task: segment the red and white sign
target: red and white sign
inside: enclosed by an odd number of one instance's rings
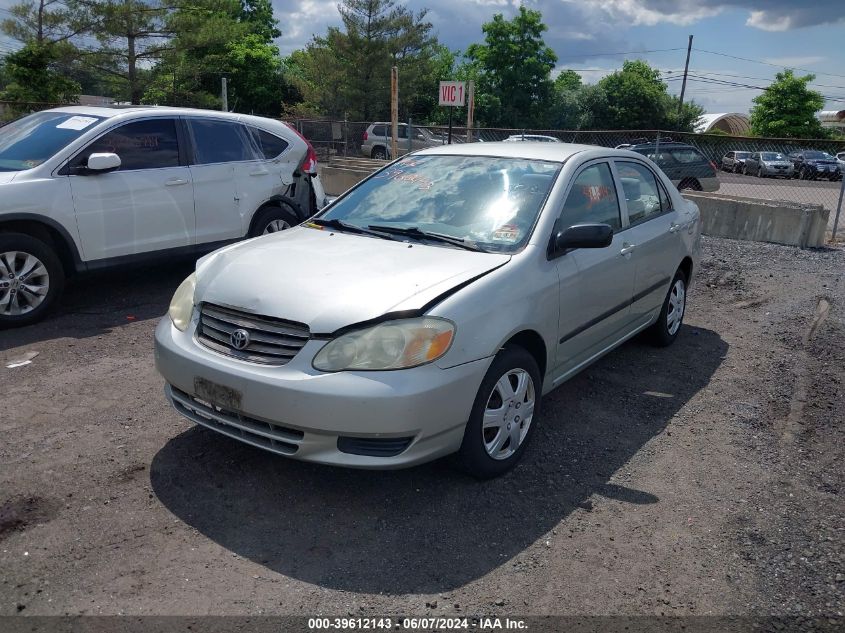
[[[466,95],[466,87],[465,82],[453,81],[441,81],[439,92],[439,106],[454,106],[461,107],[465,105]]]

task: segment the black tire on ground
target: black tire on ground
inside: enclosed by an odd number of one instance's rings
[[[249,233],[249,237],[256,237],[268,233],[276,232],[282,230],[298,225],[300,221],[292,209],[287,207],[269,206],[257,212]],[[274,226],[279,227],[275,230],[267,230]]]
[[[735,163],[733,167],[733,173],[738,174],[740,173],[740,169],[739,165]]]
[[[686,189],[696,191],[702,191],[702,187],[700,183],[697,179],[693,178],[688,178],[681,181],[678,186],[678,190],[684,190]]]
[[[679,334],[685,313],[687,284],[686,276],[682,269],[678,269],[673,278],[666,296],[663,303],[660,314],[657,320],[647,331],[648,337],[653,345],[660,347],[665,347],[671,345]],[[680,317],[681,321],[674,333],[669,330],[669,315],[672,296],[678,282],[681,282],[684,294],[684,298],[680,312]]]
[[[522,456],[536,427],[542,389],[542,380],[536,360],[530,353],[520,346],[506,346],[496,355],[482,382],[475,399],[465,431],[461,448],[455,456],[455,462],[460,468],[472,476],[481,479],[489,479],[503,474],[515,466]],[[518,448],[506,459],[495,459],[488,454],[484,441],[483,423],[485,411],[494,393],[494,388],[499,380],[515,369],[521,369],[528,373],[533,381],[534,401],[534,408],[527,433]],[[510,414],[517,416],[516,407]]]
[[[384,160],[388,159],[387,150],[382,147],[377,147],[372,150],[371,156],[373,159]]]
[[[51,246],[41,240],[25,234],[15,233],[0,233],[0,287],[0,329],[29,325],[43,319],[55,305],[64,288],[65,276],[61,262]],[[14,276],[10,277],[7,262],[3,255],[12,252],[20,253],[15,260],[23,279],[31,282],[30,287],[35,285],[42,286],[46,284],[47,292],[38,305],[19,314],[11,314],[12,310],[4,302],[13,290],[17,294],[19,290],[12,287]],[[38,277],[32,276],[33,268],[26,270],[20,268],[26,264],[26,255],[32,255],[40,261],[47,273]]]

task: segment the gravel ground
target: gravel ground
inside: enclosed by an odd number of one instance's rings
[[[690,296],[686,325],[673,347],[657,350],[635,339],[549,395],[523,464],[503,478],[481,483],[462,476],[441,462],[398,472],[349,471],[298,463],[259,451],[188,424],[167,407],[152,360],[152,332],[175,287],[191,269],[187,264],[89,278],[73,284],[58,314],[40,325],[0,333],[2,397],[0,460],[0,615],[101,614],[242,614],[339,615],[514,613],[518,614],[775,615],[825,619],[841,627],[845,601],[843,473],[845,250],[803,251],[787,247],[705,238],[701,272]],[[7,370],[6,363],[37,350],[30,365]]]

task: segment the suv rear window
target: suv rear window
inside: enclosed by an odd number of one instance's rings
[[[376,136],[386,136],[386,126],[382,125],[375,125],[372,130],[372,134]]]
[[[290,144],[287,141],[275,135],[260,129],[249,127],[248,129],[265,159],[269,160],[275,158],[284,152]]]
[[[697,150],[690,148],[685,148],[681,149],[672,149],[668,151],[674,159],[680,163],[693,163],[705,161],[704,157]]]
[[[200,119],[189,119],[188,123],[194,140],[195,150],[195,164],[208,164],[255,160],[257,157],[251,145],[248,141],[243,127],[238,123],[220,120]]]

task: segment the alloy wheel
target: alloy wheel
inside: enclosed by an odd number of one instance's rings
[[[669,334],[673,336],[677,332],[681,325],[685,309],[685,283],[683,279],[677,279],[671,290],[669,297],[669,308],[667,312],[666,324]]]
[[[21,251],[8,251],[0,254],[0,315],[9,316],[18,316],[31,312],[44,302],[49,290],[49,274],[46,267],[42,261],[32,254]]]
[[[274,219],[267,224],[262,232],[262,235],[270,234],[284,230],[290,228],[290,224],[286,221],[282,219]]]
[[[519,448],[527,436],[533,417],[536,400],[534,381],[525,369],[515,368],[502,375],[494,386],[486,404],[482,426],[482,439],[487,454],[495,460],[505,460],[512,456]]]

